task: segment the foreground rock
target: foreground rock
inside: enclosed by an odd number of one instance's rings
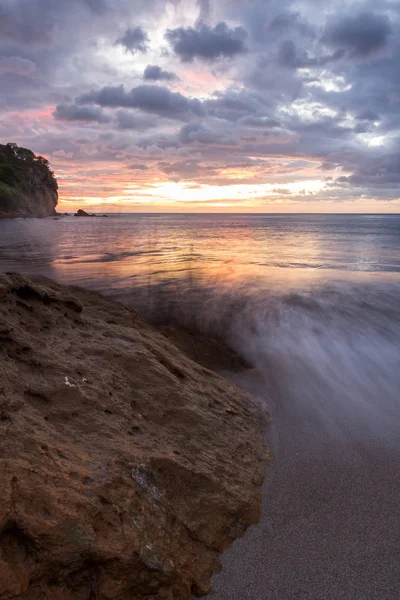
[[[35,155],[31,150],[10,143],[5,145],[0,144],[0,218],[33,217],[40,217],[55,216],[58,199],[58,185],[53,173],[49,167],[49,162],[44,157]]]
[[[263,437],[266,415],[252,396],[186,357],[172,342],[136,317],[135,313],[94,293],[76,288],[66,288],[46,279],[33,282],[14,274],[0,276],[0,519],[0,597],[4,600],[130,600],[151,599],[188,600],[192,592],[201,595],[210,591],[210,575],[219,568],[219,554],[250,525],[258,521],[265,452]]]

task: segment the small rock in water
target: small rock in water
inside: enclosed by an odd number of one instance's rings
[[[90,214],[85,211],[82,209],[78,209],[78,210],[74,215],[74,216],[79,217],[84,217],[97,216],[94,213]]]

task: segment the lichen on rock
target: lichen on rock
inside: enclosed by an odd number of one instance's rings
[[[132,600],[151,599],[188,600],[192,592],[201,595],[209,592],[211,574],[220,568],[219,555],[258,518],[266,452],[263,437],[267,416],[258,401],[243,390],[188,358],[167,337],[141,320],[132,310],[81,288],[61,286],[48,279],[29,280],[17,274],[0,275],[0,539],[0,597],[6,600]]]

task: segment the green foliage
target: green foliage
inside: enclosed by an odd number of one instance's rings
[[[26,148],[17,146],[15,143],[8,143],[4,145],[0,144],[0,214],[15,211],[24,211],[20,208],[26,200],[26,198],[32,198],[41,194],[43,190],[51,190],[55,192],[55,198],[58,187],[54,173],[50,170],[48,160],[41,156],[37,156],[30,150]]]
[[[45,184],[56,190],[58,186],[54,174],[50,169],[48,160],[42,156],[37,156],[29,149],[21,147],[14,143],[8,143],[5,145],[0,145],[0,182],[13,186],[24,189],[35,187]]]
[[[15,170],[11,165],[7,163],[2,163],[4,164],[0,164],[0,182],[10,185],[14,185],[17,181],[17,174]]]
[[[0,211],[7,211],[12,209],[15,192],[14,188],[0,181]]]
[[[9,143],[5,146],[13,153],[15,157],[22,161],[32,161],[36,158],[35,157],[34,153],[30,150],[26,148],[22,147],[18,147],[17,144],[13,143]]]
[[[49,167],[49,161],[45,158],[44,157],[39,155],[40,156],[35,157],[36,162],[37,162],[42,165],[46,167]]]
[[[0,182],[0,196],[12,196],[14,192],[13,188],[2,182]]]

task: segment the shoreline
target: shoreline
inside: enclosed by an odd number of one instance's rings
[[[48,597],[70,600],[72,588],[77,599],[114,590],[121,599],[158,597],[187,600],[193,591],[202,596],[210,591],[210,575],[219,569],[219,555],[252,524],[258,523],[265,462],[270,459],[263,435],[270,418],[257,399],[208,368],[213,365],[218,369],[234,364],[244,368],[244,363],[222,344],[173,327],[160,331],[147,324],[131,309],[82,288],[60,285],[44,277],[29,279],[16,274],[0,275],[0,329],[2,361],[0,368],[0,406],[4,445],[0,455],[1,483],[5,492],[0,504],[0,549],[5,557],[0,564],[0,590],[25,600]],[[6,546],[15,548],[15,553],[4,554]]]
[[[210,600],[258,600],[263,598],[320,600],[326,598],[352,600],[356,597],[365,600],[393,600],[398,593],[399,568],[395,559],[398,543],[397,499],[400,491],[398,473],[400,454],[398,443],[384,442],[355,418],[350,424],[345,415],[329,431],[303,406],[284,406],[281,399],[268,397],[268,407],[271,411],[272,425],[268,432],[268,442],[274,456],[274,463],[267,467],[267,475],[263,485],[261,517],[257,527],[251,527],[222,557],[222,571],[212,577],[213,590],[206,598]],[[254,394],[265,395],[267,388],[264,379],[255,373],[246,372],[232,376],[235,381]],[[382,419],[391,419],[382,413]]]

